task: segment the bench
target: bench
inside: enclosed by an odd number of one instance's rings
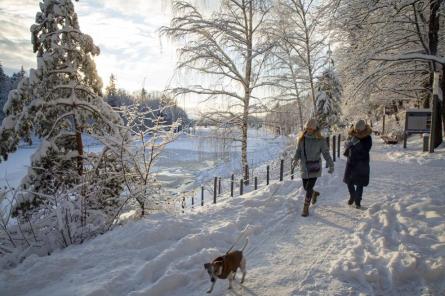
[[[390,137],[385,135],[381,135],[381,139],[383,140],[385,144],[389,144],[391,145],[398,144],[399,141],[398,140],[396,137]]]

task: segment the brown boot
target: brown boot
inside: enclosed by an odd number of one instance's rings
[[[303,212],[302,210],[302,215],[303,217],[307,217],[309,214],[309,205],[311,204],[307,203],[304,203]]]
[[[310,200],[312,200],[312,204],[315,204],[317,201],[317,199],[320,194],[318,191],[313,191],[312,195],[312,199]]]

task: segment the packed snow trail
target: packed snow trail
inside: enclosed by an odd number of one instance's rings
[[[240,197],[228,198],[216,204],[197,208],[186,214],[175,216],[158,214],[141,221],[129,223],[80,246],[73,246],[46,257],[31,256],[15,269],[1,271],[0,277],[0,295],[204,295],[211,283],[203,267],[204,263],[225,252],[239,236],[241,230],[250,225],[249,243],[245,252],[248,273],[244,284],[234,283],[234,290],[228,290],[228,281],[218,280],[212,295],[427,295],[443,295],[445,291],[445,222],[444,177],[445,157],[443,148],[434,155],[416,154],[413,150],[401,151],[375,143],[372,152],[370,187],[365,188],[363,202],[367,210],[358,210],[345,205],[348,198],[347,188],[342,182],[344,159],[336,162],[336,170],[333,176],[326,175],[319,179],[315,188],[322,193],[316,205],[310,207],[310,217],[300,217],[304,196],[300,180],[276,183]]]

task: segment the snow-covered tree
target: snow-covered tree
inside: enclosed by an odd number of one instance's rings
[[[197,84],[181,87],[175,89],[176,94],[195,94],[204,96],[208,100],[215,100],[216,109],[208,111],[205,117],[221,126],[235,126],[238,130],[235,140],[241,141],[241,157],[243,166],[247,165],[247,142],[248,120],[249,116],[258,112],[261,108],[261,99],[254,94],[259,89],[269,84],[264,79],[264,68],[272,46],[265,29],[269,26],[269,17],[271,9],[271,1],[261,0],[223,0],[219,8],[212,15],[208,16],[186,1],[173,1],[176,15],[171,21],[171,25],[162,29],[162,33],[181,42],[179,62],[178,69],[189,70],[202,77]],[[248,173],[243,177],[248,181]]]
[[[123,175],[125,182],[126,190],[125,194],[126,200],[131,201],[137,206],[140,211],[140,215],[144,216],[148,211],[161,209],[163,204],[169,200],[169,196],[163,192],[154,172],[154,167],[166,145],[176,139],[179,134],[176,132],[181,124],[181,119],[179,118],[175,121],[168,123],[166,115],[172,107],[168,102],[161,102],[155,109],[143,104],[139,102],[135,104],[121,109],[122,115],[127,121],[126,125],[130,132],[133,145],[131,149],[123,150],[121,160],[123,169]]]
[[[105,92],[105,96],[109,97],[112,96],[116,96],[117,94],[118,89],[117,88],[116,76],[113,74],[111,74],[109,79],[109,83],[107,87],[106,88]]]
[[[336,127],[340,123],[341,115],[341,100],[342,88],[339,80],[333,68],[329,67],[328,69],[324,70],[322,74],[318,79],[316,83],[316,109],[315,116],[319,119],[320,125],[323,128],[331,129]]]
[[[379,103],[382,107],[395,101],[402,101],[409,105],[413,105],[418,101],[423,101],[424,108],[430,106],[434,72],[439,71],[443,73],[445,41],[442,37],[444,32],[444,17],[445,5],[444,1],[428,0],[411,1],[407,0],[362,1],[346,0],[336,2],[335,18],[338,30],[335,38],[339,43],[340,70],[343,81],[346,81],[345,90],[349,101],[350,113],[357,113],[356,106],[355,102],[366,100],[373,104]],[[435,133],[439,135],[440,124]]]
[[[315,77],[326,62],[325,53],[326,46],[325,41],[327,37],[325,29],[322,25],[326,15],[327,8],[318,1],[306,0],[279,0],[276,9],[277,14],[273,33],[279,41],[278,51],[276,56],[281,63],[278,64],[286,75],[286,80],[289,80],[288,84],[288,88],[292,90],[295,96],[301,98],[303,92],[310,92],[314,110],[316,106],[315,100],[316,96]]]
[[[0,129],[0,160],[7,160],[9,154],[15,151],[21,140],[31,144],[36,137],[41,141],[39,147],[32,157],[31,166],[26,177],[22,180],[21,189],[15,204],[15,213],[21,217],[30,215],[43,207],[48,209],[57,208],[64,201],[81,207],[83,215],[81,219],[84,226],[88,223],[89,211],[102,211],[106,214],[119,196],[123,181],[119,173],[122,169],[121,164],[117,162],[121,144],[125,142],[126,133],[120,127],[122,120],[101,97],[102,82],[97,73],[93,57],[99,54],[99,48],[95,46],[91,37],[81,32],[73,4],[70,0],[46,0],[40,3],[40,12],[36,14],[35,24],[31,26],[33,51],[37,54],[37,69],[31,69],[29,76],[22,79],[15,90],[10,92],[5,107],[6,116]],[[106,146],[101,153],[86,153],[84,148],[86,139],[92,138],[101,142]]]

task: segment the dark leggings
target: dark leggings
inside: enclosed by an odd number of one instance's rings
[[[305,203],[310,203],[314,189],[315,184],[317,180],[317,178],[309,178],[307,179],[302,179],[303,183],[303,186],[306,192]]]
[[[360,205],[360,203],[362,199],[363,190],[363,186],[361,185],[355,185],[351,183],[349,183],[347,184],[351,199],[353,199],[354,200],[356,204]]]

